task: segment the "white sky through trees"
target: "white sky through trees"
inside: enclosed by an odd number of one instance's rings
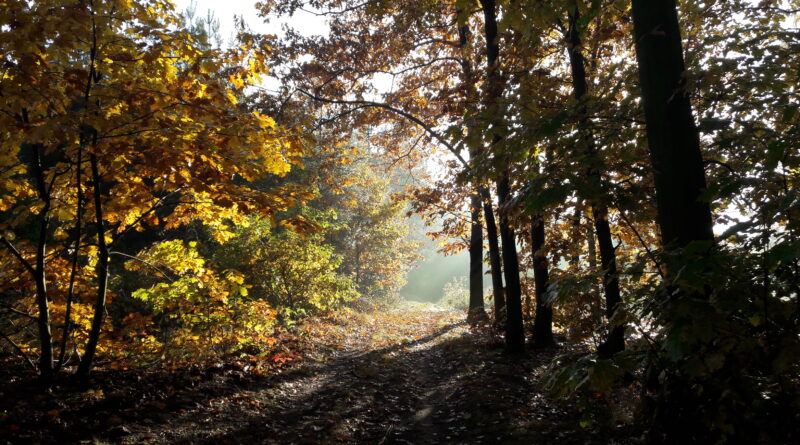
[[[226,44],[231,41],[235,33],[235,28],[234,24],[235,16],[242,17],[251,30],[267,34],[280,34],[282,24],[287,23],[302,34],[307,35],[320,34],[327,30],[327,26],[323,17],[316,16],[307,12],[299,11],[289,20],[265,23],[263,18],[259,17],[255,5],[258,0],[173,0],[178,12],[185,12],[193,2],[196,7],[196,17],[203,18],[207,16],[208,11],[212,12],[215,18],[219,20],[221,37]]]

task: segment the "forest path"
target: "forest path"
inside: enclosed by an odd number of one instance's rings
[[[312,333],[318,351],[301,362],[259,382],[230,382],[209,387],[208,398],[152,423],[129,426],[130,432],[121,442],[194,443],[264,443],[287,444],[338,443],[391,444],[495,443],[537,443],[556,439],[561,443],[592,443],[590,431],[580,428],[577,414],[548,400],[541,388],[540,375],[552,355],[542,352],[513,360],[505,355],[497,340],[471,330],[464,322],[464,313],[440,310],[432,306],[418,306],[364,316],[343,325],[327,325]]]
[[[310,319],[290,332],[278,333],[277,349],[263,356],[235,355],[213,361],[191,361],[125,369],[108,365],[94,371],[89,381],[62,379],[51,391],[30,395],[31,385],[21,380],[0,387],[0,443],[69,444],[73,443],[298,444],[507,444],[556,443],[563,444],[614,443],[608,434],[620,434],[603,428],[581,428],[579,413],[567,404],[550,400],[543,388],[545,369],[555,351],[533,351],[515,358],[504,353],[502,340],[486,326],[470,327],[464,321],[465,313],[438,309],[434,305],[408,304],[397,309],[371,313],[342,310],[326,317]]]

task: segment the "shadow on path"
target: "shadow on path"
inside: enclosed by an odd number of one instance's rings
[[[147,425],[148,434],[128,437],[132,441],[155,438],[160,443],[226,443],[313,444],[320,443],[410,444],[473,443],[536,443],[558,438],[560,443],[591,443],[593,438],[579,427],[576,415],[552,404],[540,390],[541,368],[549,361],[550,355],[535,355],[513,360],[489,345],[484,336],[471,332],[463,322],[449,324],[424,337],[403,341],[378,349],[335,354],[327,362],[297,367],[262,383],[242,388],[232,387],[161,425]],[[248,405],[213,402],[226,399],[247,399]]]

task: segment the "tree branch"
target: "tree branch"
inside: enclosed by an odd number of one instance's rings
[[[31,274],[35,275],[36,271],[29,261],[25,259],[12,243],[4,237],[0,235],[0,240],[22,264]]]
[[[412,122],[420,127],[428,133],[435,140],[448,149],[464,167],[468,167],[468,162],[460,155],[459,150],[440,135],[430,126],[417,117],[405,111],[385,103],[372,101],[360,100],[340,100],[321,97],[301,89],[299,89],[300,92],[315,101],[332,104],[362,106],[380,108],[390,111]]]

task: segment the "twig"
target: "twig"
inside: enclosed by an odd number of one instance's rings
[[[621,217],[626,224],[633,232],[648,255],[651,260],[653,261],[659,275],[663,280],[665,277],[661,265],[651,250],[642,237],[629,220],[625,214],[624,210],[618,209]]]
[[[11,344],[14,349],[18,351],[21,356],[25,359],[32,369],[37,369],[37,367],[24,350],[11,339],[3,333],[0,333],[0,337],[1,337]]]

